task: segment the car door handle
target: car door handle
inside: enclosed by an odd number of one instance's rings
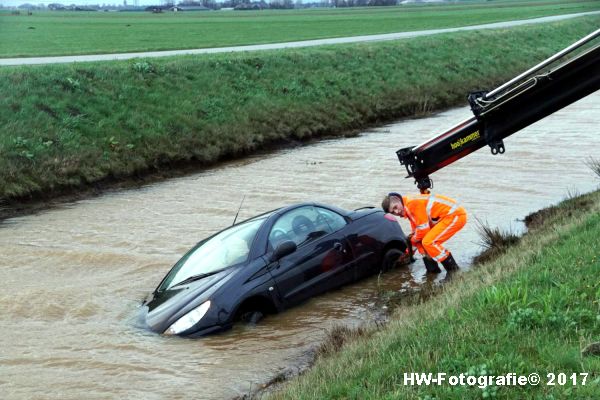
[[[338,242],[336,242],[333,247],[334,247],[334,249],[340,252],[345,252],[342,243]]]

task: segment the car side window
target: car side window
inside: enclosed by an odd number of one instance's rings
[[[317,220],[322,224],[324,223],[327,224],[332,232],[335,232],[343,228],[347,223],[345,219],[340,215],[333,211],[319,207],[317,207],[316,210],[319,215]]]
[[[270,249],[275,249],[277,245],[287,240],[291,240],[298,246],[302,245],[332,232],[331,226],[315,208],[311,206],[307,206],[291,210],[280,217],[273,226],[269,235],[269,245]]]

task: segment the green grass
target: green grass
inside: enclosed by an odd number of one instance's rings
[[[338,353],[320,358],[314,367],[272,397],[276,399],[512,399],[517,398],[540,399],[596,399],[600,388],[600,359],[597,355],[582,356],[581,349],[600,340],[600,257],[597,239],[600,235],[600,191],[579,198],[571,199],[556,207],[543,224],[524,236],[520,242],[497,259],[459,276],[446,284],[442,293],[422,304],[398,307],[389,325],[379,331],[357,337]],[[467,374],[475,376],[514,373],[521,375],[537,373],[542,377],[542,384],[511,387],[492,386],[485,388],[444,385],[412,386],[404,384],[404,372],[445,373],[452,375]],[[578,386],[571,384],[546,386],[548,373],[588,374],[586,385],[582,386],[582,376],[578,375]],[[589,210],[578,207],[581,200],[591,204]]]
[[[600,17],[593,16],[551,24],[477,33],[460,33],[400,41],[254,53],[86,64],[0,68],[0,196],[0,200],[13,201],[29,197],[49,197],[66,190],[74,190],[108,180],[117,180],[183,165],[207,165],[226,158],[240,156],[287,140],[303,140],[333,134],[341,134],[385,121],[465,103],[465,95],[470,91],[491,87],[506,80],[597,28]]]
[[[168,13],[161,14],[139,13],[68,12],[35,12],[30,16],[25,15],[13,16],[6,12],[0,14],[0,57],[88,54],[215,47],[291,41],[443,28],[588,11],[600,10],[600,2],[592,0],[548,0],[544,1],[492,1],[469,4],[387,7],[247,12],[226,12]]]
[[[519,241],[521,238],[512,232],[503,230],[497,227],[492,227],[481,221],[476,218],[476,224],[480,239],[480,243],[484,250],[472,260],[474,265],[482,263],[495,258],[507,251]]]

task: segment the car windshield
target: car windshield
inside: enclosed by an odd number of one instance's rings
[[[159,291],[168,289],[185,281],[191,281],[195,276],[199,278],[213,274],[229,267],[243,262],[247,260],[253,240],[259,228],[265,220],[266,216],[256,218],[233,226],[200,243],[183,257],[174,267],[158,289]]]

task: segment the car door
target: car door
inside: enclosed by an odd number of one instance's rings
[[[297,245],[296,251],[275,262],[270,266],[270,270],[283,303],[287,306],[294,304],[335,287],[351,281],[353,277],[353,258],[343,229],[337,229],[328,222],[326,213],[318,211],[328,210],[313,206],[304,206],[289,211],[281,216],[274,224],[269,235],[269,250],[274,250],[278,244],[290,239]]]

